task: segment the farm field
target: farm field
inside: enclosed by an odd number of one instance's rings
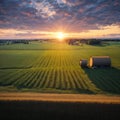
[[[21,44],[5,45],[1,45],[0,48],[0,90],[1,92],[5,91],[12,92],[18,91],[23,92],[31,92],[54,93],[74,93],[97,94],[120,94],[120,54],[119,56],[120,50],[120,43],[110,42],[109,45],[103,46],[91,46],[87,45],[79,46],[75,46],[69,45],[65,43],[50,43],[42,42],[44,43],[36,42],[32,42],[29,44]],[[89,68],[82,69],[79,64],[80,59],[88,59],[89,61],[90,56],[96,56],[98,55],[105,56],[107,55],[111,57],[112,63],[112,68],[89,69]]]

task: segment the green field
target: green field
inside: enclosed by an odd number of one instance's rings
[[[109,45],[103,46],[91,46],[87,45],[79,46],[75,46],[69,45],[65,43],[56,43],[42,42],[44,43],[38,42],[32,42],[29,44],[21,44],[1,45],[0,48],[0,91],[23,91],[38,92],[61,93],[80,93],[95,94],[99,93],[108,94],[120,94],[120,42],[114,43],[116,42],[110,42]],[[97,55],[107,55],[111,57],[112,63],[112,68],[107,68],[91,69],[85,68],[87,69],[82,69],[79,64],[80,59],[88,59],[89,61],[90,56],[95,56]]]

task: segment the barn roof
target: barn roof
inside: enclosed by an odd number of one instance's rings
[[[108,56],[90,56],[93,58],[111,58]]]

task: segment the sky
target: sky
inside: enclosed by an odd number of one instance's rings
[[[65,37],[68,38],[120,38],[120,0],[0,0],[0,39],[27,39],[52,38],[56,38],[57,33],[59,32],[63,32]]]

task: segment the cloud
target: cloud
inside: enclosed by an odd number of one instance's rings
[[[66,2],[66,0],[57,0],[57,3],[60,4],[65,4]]]
[[[116,38],[120,39],[120,34],[110,34],[106,35],[103,35],[104,38],[115,38],[118,39]]]
[[[48,18],[48,17],[52,18],[56,13],[54,10],[53,6],[47,1],[45,0],[41,2],[39,1],[32,0],[31,3],[32,5],[33,3],[33,8],[35,8],[37,10],[36,15],[38,16],[42,16],[44,18]]]
[[[118,0],[108,0],[110,1],[104,0],[0,0],[0,28],[5,29],[7,28],[12,29],[10,28],[19,29],[42,30],[54,30],[63,29],[66,31],[71,31],[80,32],[92,30],[100,29],[100,26],[116,25],[120,26],[120,1]]]

